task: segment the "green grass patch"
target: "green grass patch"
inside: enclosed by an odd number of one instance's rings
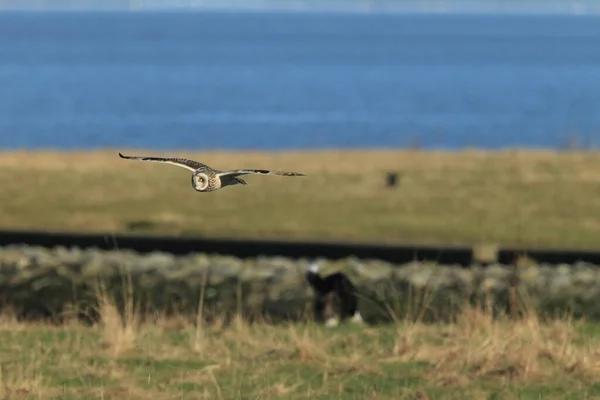
[[[0,197],[0,224],[3,228],[90,231],[238,237],[368,241],[373,242],[454,245],[486,242],[504,245],[539,247],[595,248],[600,238],[600,155],[594,152],[561,152],[530,150],[434,152],[422,151],[336,151],[281,153],[204,152],[153,152],[119,149],[126,154],[177,156],[197,159],[217,169],[266,168],[303,172],[307,177],[248,176],[248,186],[239,185],[208,193],[196,193],[191,186],[189,171],[170,165],[119,159],[117,151],[81,152],[4,152],[0,158],[0,178],[4,185]],[[399,185],[393,189],[385,186],[387,171],[399,172]]]
[[[139,323],[137,318],[116,319],[109,302],[100,311],[102,322],[94,326],[82,326],[74,322],[59,326],[17,322],[9,318],[0,319],[0,360],[1,394],[2,398],[61,399],[94,398],[164,399],[171,398],[242,399],[438,399],[521,399],[596,398],[600,393],[597,376],[600,366],[600,329],[596,324],[566,320],[541,321],[531,315],[515,320],[505,317],[491,318],[486,312],[473,308],[466,308],[452,324],[429,324],[406,322],[374,327],[345,324],[333,329],[309,323],[284,324],[250,323],[239,317],[227,325],[219,321],[198,327],[181,319]]]

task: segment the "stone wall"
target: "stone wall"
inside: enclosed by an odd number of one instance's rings
[[[129,251],[103,251],[92,249],[43,248],[22,246],[0,247],[0,304],[26,317],[55,316],[74,305],[80,312],[93,317],[99,284],[117,299],[122,299],[130,281],[134,300],[147,312],[195,314],[203,292],[203,313],[208,319],[217,314],[231,314],[241,310],[249,316],[258,315],[273,320],[310,316],[311,293],[303,275],[312,260],[294,260],[276,257],[245,259],[217,255],[201,254],[178,256],[162,253],[139,254]],[[349,258],[335,261],[320,260],[323,273],[345,271],[360,291],[362,317],[371,322],[380,322],[409,315],[432,319],[448,319],[467,302],[481,302],[491,299],[498,309],[506,309],[511,285],[515,285],[520,301],[542,314],[570,313],[592,319],[600,319],[600,268],[590,264],[562,265],[534,265],[523,267],[497,265],[465,267],[422,262],[397,265],[377,260],[362,260]]]

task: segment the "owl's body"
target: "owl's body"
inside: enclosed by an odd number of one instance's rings
[[[125,156],[119,152],[120,157],[126,159],[166,163],[185,168],[192,171],[192,186],[196,191],[203,192],[209,192],[217,190],[227,186],[239,184],[248,184],[238,176],[242,175],[253,174],[288,176],[306,176],[300,173],[257,169],[246,169],[223,171],[214,169],[202,163],[196,161],[183,158],[144,157],[136,156]]]

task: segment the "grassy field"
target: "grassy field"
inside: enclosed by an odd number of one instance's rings
[[[369,326],[345,325],[332,329],[308,323],[287,325],[249,324],[239,317],[227,325],[219,321],[206,325],[175,317],[140,321],[139,317],[130,312],[122,319],[111,301],[104,299],[100,307],[101,324],[89,327],[72,321],[60,326],[18,322],[5,313],[0,320],[0,397],[8,399],[307,399],[573,399],[599,398],[600,390],[597,377],[600,370],[600,326],[573,322],[566,319],[543,323],[534,317],[512,320],[505,318],[491,319],[485,311],[473,308],[465,309],[454,324],[433,325],[404,321],[385,326]]]
[[[81,230],[89,231],[188,234],[235,237],[370,241],[393,243],[456,244],[488,243],[534,247],[595,248],[600,241],[600,154],[516,150],[496,152],[472,151],[450,152],[391,151],[333,151],[284,153],[166,152],[120,149],[124,154],[176,156],[196,158],[218,169],[266,168],[304,172],[306,177],[251,176],[247,178],[248,186],[239,185],[210,193],[197,193],[192,189],[189,171],[174,166],[119,159],[117,150],[90,152],[3,152],[0,158],[0,178],[3,188],[0,194],[0,224],[2,228]],[[400,173],[400,185],[387,189],[385,181],[387,171]]]

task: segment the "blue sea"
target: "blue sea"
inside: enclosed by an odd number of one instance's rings
[[[98,148],[197,149],[287,149],[413,147],[447,149],[478,148],[593,146],[600,143],[600,17],[591,15],[447,14],[299,12],[129,12],[125,11],[93,12],[0,12],[0,147],[74,149]]]

